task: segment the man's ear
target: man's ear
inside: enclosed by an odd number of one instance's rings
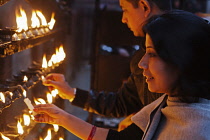
[[[147,1],[149,0],[140,0],[139,2],[139,6],[141,6],[141,7],[144,11],[144,16],[147,17],[148,17],[151,12],[152,8],[151,10],[151,6],[149,2]]]

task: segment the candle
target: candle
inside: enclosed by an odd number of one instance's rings
[[[31,105],[31,101],[27,98],[24,98],[24,101],[29,109],[29,110],[33,111],[34,108],[32,104]]]
[[[37,114],[33,111],[34,107],[31,103],[31,102],[28,98],[24,98],[24,102],[25,102],[29,110],[30,110],[34,113],[32,114],[35,115]]]

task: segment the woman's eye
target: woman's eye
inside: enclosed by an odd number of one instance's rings
[[[151,57],[153,57],[158,56],[154,53],[149,53],[147,54]]]

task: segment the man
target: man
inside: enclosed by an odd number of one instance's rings
[[[59,90],[59,95],[64,99],[69,99],[72,103],[72,104],[80,107],[90,112],[92,112],[106,116],[113,117],[124,117],[136,112],[140,110],[144,106],[150,103],[156,99],[161,95],[159,94],[152,94],[148,91],[146,83],[144,78],[142,74],[142,70],[138,68],[138,63],[144,53],[142,50],[138,50],[133,57],[130,64],[131,70],[131,74],[126,83],[123,84],[116,93],[112,92],[98,92],[93,90],[89,91],[85,91],[78,88],[73,88],[69,86],[65,79],[63,75],[59,74],[49,74],[43,82],[43,84],[51,88],[55,88]],[[144,23],[147,19],[153,15],[161,14],[171,9],[171,4],[170,0],[120,0],[120,5],[123,11],[122,22],[128,25],[128,26],[135,36],[145,36],[141,29]]]

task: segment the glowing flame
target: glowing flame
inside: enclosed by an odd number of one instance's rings
[[[1,133],[0,133],[3,140],[11,140],[9,138],[5,136]]]
[[[59,137],[59,140],[65,140],[61,137]]]
[[[63,61],[65,59],[66,55],[63,48],[63,44],[62,46],[61,44],[58,50],[58,54],[59,62]]]
[[[56,132],[58,132],[59,128],[60,127],[56,124],[53,124],[54,130]]]
[[[17,125],[18,133],[18,134],[22,135],[24,132],[23,128],[20,122],[18,121]]]
[[[37,16],[36,12],[33,10],[32,13],[31,21],[32,21],[31,27],[33,28],[40,27],[40,22],[38,17]]]
[[[3,103],[5,103],[5,97],[3,93],[1,91],[0,94],[0,98]]]
[[[21,32],[22,30],[27,31],[28,30],[27,17],[25,12],[20,6],[20,12],[16,12],[16,18],[17,28],[18,28],[17,32]]]
[[[41,78],[43,80],[46,78],[42,75]]]
[[[24,124],[25,126],[29,126],[30,124],[30,116],[26,114],[23,114]]]
[[[26,92],[27,91],[23,90],[23,96],[26,97]]]
[[[54,97],[56,97],[58,93],[58,91],[59,90],[55,89],[51,91],[51,95]]]
[[[43,26],[47,26],[47,22],[45,17],[42,13],[42,12],[37,10],[36,12],[39,17],[41,20],[41,22]]]
[[[48,67],[52,67],[53,63],[54,62],[50,59],[48,62]]]
[[[47,99],[48,103],[52,103],[53,102],[53,98],[51,97],[53,97],[48,91],[47,95]]]
[[[35,104],[37,105],[42,104],[46,104],[45,100],[41,98],[36,98],[38,99],[34,99]]]
[[[47,64],[46,55],[44,53],[42,64],[42,68],[47,68]]]
[[[28,81],[27,75],[26,77],[25,75],[23,81],[26,82]]]
[[[51,140],[52,135],[51,137],[51,131],[52,130],[48,129],[47,136],[43,139],[46,140]]]
[[[13,93],[12,92],[9,92],[11,99],[13,95]]]
[[[51,21],[48,23],[50,31],[51,30],[52,30],[54,26],[56,20],[54,19],[55,13],[53,12],[51,17]]]

